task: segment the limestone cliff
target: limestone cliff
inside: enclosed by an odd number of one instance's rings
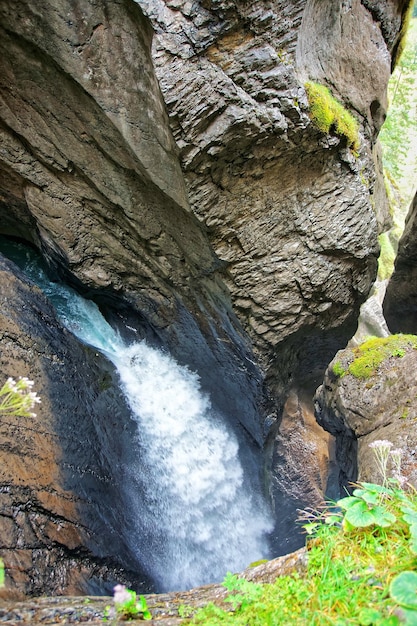
[[[374,190],[374,174],[371,159],[372,142],[385,116],[386,90],[392,56],[405,3],[383,2],[376,8],[358,1],[343,3],[306,1],[280,2],[197,2],[138,0],[155,28],[153,57],[181,159],[192,208],[205,224],[216,254],[228,264],[227,282],[235,309],[267,367],[274,386],[285,385],[289,377],[305,376],[314,363],[322,366],[354,328],[358,307],[375,276],[377,222],[369,199]],[[303,82],[308,79],[328,84],[336,95],[353,111],[361,123],[362,143],[359,159],[352,157],[339,137],[321,137],[310,120]]]
[[[268,454],[268,488],[277,503],[282,502],[282,485],[273,476],[288,469],[284,441],[278,437],[279,419],[290,389],[303,397],[299,408],[292,410],[292,394],[285,414],[303,434],[305,414],[310,413],[302,392],[311,389],[338,348],[353,334],[360,304],[365,298],[375,277],[378,223],[386,221],[374,165],[375,141],[386,107],[385,89],[407,2],[403,0],[366,1],[266,0],[247,1],[119,0],[40,0],[36,2],[0,0],[0,74],[2,147],[0,154],[0,233],[22,239],[39,249],[53,272],[96,300],[114,324],[169,350],[181,362],[200,372],[203,389],[210,392],[213,404],[260,452],[264,444]],[[307,79],[326,83],[341,102],[356,116],[360,127],[360,154],[354,154],[340,135],[320,133],[311,119],[304,84]],[[54,362],[52,356],[69,339],[59,328],[51,341],[50,357],[42,364],[45,428],[60,416],[53,399]],[[327,474],[312,467],[307,487],[293,494],[298,504],[321,498]],[[51,490],[68,490],[70,500],[90,493],[53,469],[61,453],[59,446],[46,463],[58,482]],[[8,374],[29,374],[5,335],[1,343],[3,370]],[[112,558],[102,542],[76,538],[92,558]],[[87,413],[94,416],[94,409],[74,384],[65,411],[87,403]],[[81,502],[81,518],[58,512],[76,529],[89,523],[89,507]],[[86,353],[74,343],[68,350],[68,371],[75,371]],[[4,522],[10,526],[10,550],[19,548],[23,531],[17,522]],[[2,485],[22,504],[18,481],[8,477]],[[22,589],[38,592],[25,564]],[[306,473],[302,453],[291,475]],[[41,323],[43,309],[34,307],[34,321]],[[15,285],[9,298],[20,298],[22,288]],[[41,366],[29,360],[26,364],[38,371]],[[71,587],[61,583],[55,590],[66,591]],[[93,374],[99,382],[102,364]],[[111,514],[105,504],[99,515]],[[62,457],[66,463],[71,454],[67,449]],[[24,549],[38,549],[29,542]]]

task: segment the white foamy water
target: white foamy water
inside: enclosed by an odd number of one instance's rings
[[[134,469],[139,473],[143,471],[143,460],[146,464],[147,480],[144,487],[146,507],[137,507],[145,537],[149,538],[149,545],[137,545],[137,550],[146,553],[146,562],[150,564],[152,573],[163,590],[182,589],[212,581],[220,581],[228,571],[237,571],[267,554],[266,533],[272,529],[259,498],[253,500],[239,459],[237,439],[213,413],[209,400],[201,391],[198,377],[186,368],[179,365],[170,357],[141,343],[121,349],[114,361],[119,372],[126,397],[137,420],[142,457]]]
[[[130,443],[134,448],[136,461],[124,468],[123,483],[120,487],[126,502],[126,515],[135,521],[126,541],[156,582],[160,590],[179,590],[210,582],[222,580],[227,571],[237,572],[253,561],[267,556],[268,550],[266,536],[272,525],[259,494],[251,493],[253,481],[247,479],[240,461],[237,439],[211,407],[210,399],[202,393],[198,376],[166,354],[142,342],[127,346],[102,316],[96,305],[65,286],[51,282],[34,261],[32,255],[24,267],[32,279],[39,284],[54,304],[61,321],[79,338],[104,353],[116,365],[123,391],[137,425],[137,437]]]

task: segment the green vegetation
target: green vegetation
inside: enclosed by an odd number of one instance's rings
[[[346,371],[342,364],[338,361],[333,364],[333,372],[336,376],[340,378],[344,376],[346,373]]]
[[[196,613],[191,623],[209,626],[229,625],[252,626],[308,625],[315,626],[394,626],[402,624],[412,626],[417,624],[417,494],[415,490],[402,488],[403,480],[399,472],[395,478],[387,478],[388,458],[398,471],[401,465],[401,456],[397,450],[391,450],[392,443],[385,441],[375,441],[372,445],[383,480],[383,485],[359,483],[351,496],[343,498],[320,514],[304,514],[304,526],[309,537],[307,541],[308,563],[306,572],[277,578],[273,584],[255,584],[228,574],[224,584],[230,593],[227,600],[230,604],[229,610],[210,604]]]
[[[357,378],[367,379],[376,373],[379,365],[389,357],[401,357],[405,355],[406,350],[410,348],[417,349],[417,336],[397,334],[382,338],[372,337],[353,350],[355,356],[354,361],[349,365],[348,372]]]
[[[105,618],[127,620],[140,619],[148,621],[152,619],[152,616],[147,607],[147,603],[145,598],[142,594],[138,599],[136,592],[127,588],[123,585],[118,584],[114,588],[114,593],[113,597],[114,607],[106,607]]]
[[[411,22],[412,17],[415,17],[415,13],[417,5],[413,0],[408,0],[408,5],[405,12],[402,23],[401,29],[399,35],[399,42],[395,51],[394,57],[392,61],[392,67],[394,68],[401,59],[402,56],[406,47],[406,40],[409,29]]]
[[[305,87],[309,102],[311,118],[319,130],[327,134],[333,131],[338,135],[347,139],[348,146],[355,150],[359,149],[359,137],[358,132],[359,126],[357,121],[347,109],[338,101],[333,97],[330,91],[326,86],[312,82],[306,82]]]
[[[417,170],[417,118],[415,114],[417,103],[417,91],[416,87],[417,69],[417,0],[409,5],[404,19],[399,44],[395,57],[395,69],[388,84],[388,96],[389,104],[387,117],[382,127],[379,137],[383,150],[383,161],[385,181],[390,210],[393,220],[393,226],[388,233],[383,233],[380,237],[381,251],[379,259],[378,276],[380,281],[389,278],[394,268],[393,261],[404,226],[404,222],[415,190],[415,178]]]
[[[378,261],[378,279],[383,280],[388,279],[391,275],[394,269],[395,260],[396,256],[396,251],[391,240],[390,232],[383,232],[379,237],[380,249],[380,253]]]

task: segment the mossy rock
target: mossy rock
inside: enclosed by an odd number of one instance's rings
[[[348,372],[356,378],[365,379],[369,378],[375,374],[382,363],[387,359],[391,357],[402,358],[409,349],[417,349],[417,336],[413,335],[408,335],[398,334],[382,338],[372,337],[353,350],[354,358],[353,362],[348,366]]]
[[[326,86],[312,82],[306,82],[305,87],[310,107],[310,114],[312,120],[321,132],[328,134],[333,131],[338,135],[347,139],[348,146],[355,150],[359,149],[359,125],[357,121],[349,111],[337,100],[332,95],[330,91]]]

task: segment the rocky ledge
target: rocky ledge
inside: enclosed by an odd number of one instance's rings
[[[0,622],[7,624],[25,623],[32,624],[58,624],[65,623],[102,624],[106,616],[108,607],[112,605],[112,597],[61,597],[24,600],[17,595],[7,598],[7,592],[3,592],[3,597],[0,593]],[[167,626],[177,626],[188,621],[191,615],[197,610],[210,602],[230,608],[224,601],[228,593],[221,584],[212,584],[184,592],[175,592],[164,594],[150,594],[145,596],[152,618],[149,624],[155,623]],[[305,570],[306,562],[306,552],[304,548],[294,553],[245,570],[240,575],[248,580],[256,582],[269,583],[274,581],[278,576],[287,575],[295,571],[301,572]],[[187,617],[179,615],[181,606],[186,608]],[[112,624],[127,623],[112,620]]]

